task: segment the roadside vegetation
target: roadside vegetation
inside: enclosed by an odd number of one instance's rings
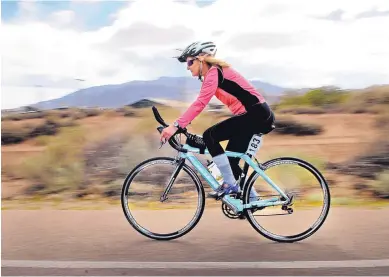
[[[88,109],[74,108],[63,110],[39,111],[20,114],[8,114],[2,116],[2,146],[30,145],[42,147],[37,153],[27,155],[21,162],[11,166],[3,166],[2,173],[17,180],[24,180],[29,184],[22,192],[27,196],[66,195],[71,198],[80,199],[96,196],[117,199],[120,194],[120,188],[125,177],[134,166],[143,160],[156,156],[174,156],[176,152],[167,145],[159,149],[157,125],[150,108],[134,108],[126,106],[118,109]],[[389,199],[389,146],[387,138],[389,134],[389,87],[380,86],[358,91],[343,91],[336,88],[317,88],[302,94],[290,93],[273,106],[276,112],[276,128],[271,135],[278,136],[312,137],[319,136],[326,131],[322,125],[297,121],[293,116],[299,114],[318,115],[332,113],[364,113],[377,115],[374,126],[380,134],[380,139],[374,142],[364,154],[355,156],[351,159],[340,163],[329,163],[318,157],[317,158],[321,170],[338,174],[355,176],[361,179],[353,185],[354,190],[368,192],[371,197],[382,199]],[[121,117],[134,119],[131,132],[126,131],[118,132],[111,136],[105,136],[100,139],[91,139],[91,135],[82,120],[92,117],[98,120],[110,122],[111,119]],[[203,112],[190,127],[191,132],[201,135],[208,127],[231,115],[227,111]],[[158,110],[169,123],[180,114],[182,110],[161,106]],[[186,139],[182,135],[182,142]]]

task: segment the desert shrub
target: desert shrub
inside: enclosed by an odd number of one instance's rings
[[[337,88],[329,87],[325,87],[323,88],[319,88],[310,90],[303,94],[294,94],[290,93],[283,96],[277,106],[277,108],[292,107],[302,106],[321,107],[329,107],[346,102],[350,93],[342,91]]]
[[[299,136],[316,135],[320,134],[323,130],[323,129],[320,125],[314,124],[302,123],[292,120],[293,119],[279,118],[281,119],[276,119],[275,125],[276,127],[274,131],[272,132],[284,135],[294,135]]]
[[[349,94],[345,92],[341,91],[337,89],[331,89],[327,90],[323,89],[315,89],[308,92],[304,95],[305,100],[309,105],[318,107],[322,107],[346,102],[349,96]]]
[[[302,113],[305,113],[304,108],[316,107],[325,109],[325,113],[369,113],[378,114],[386,112],[388,110],[389,100],[389,86],[385,85],[381,86],[374,86],[366,89],[353,91],[341,90],[337,88],[328,87],[312,89],[305,93],[297,93],[289,92],[282,96],[279,102],[274,105],[276,111],[283,113],[295,113],[294,110],[298,110],[301,108]],[[309,113],[312,111],[308,110],[306,111]]]
[[[67,119],[69,120],[64,120],[62,119],[55,122],[58,126],[62,128],[63,127],[72,127],[80,125],[77,122],[71,118]]]
[[[116,107],[115,111],[120,114],[123,114],[126,109],[131,107],[125,106],[117,108]]]
[[[350,113],[357,114],[368,113],[368,109],[364,107],[350,107],[349,109],[348,107],[348,112]]]
[[[146,137],[139,135],[133,135],[121,146],[119,153],[115,158],[115,162],[111,163],[111,167],[115,169],[116,175],[112,176],[111,180],[104,185],[104,191],[103,195],[107,197],[116,197],[120,194],[124,179],[137,165],[147,159],[159,156],[163,156],[174,157],[175,151],[170,148],[170,145],[165,145],[159,150],[159,139],[158,135],[154,135]],[[168,179],[171,177],[174,167],[163,165],[155,165],[151,168],[148,168],[135,177],[137,183],[141,182],[148,186],[157,186],[154,188],[159,188],[167,184]],[[184,184],[193,182],[187,174],[184,173],[176,179],[176,183]],[[174,195],[185,192],[185,187],[179,187],[175,186],[170,193]],[[148,197],[147,192],[143,195],[140,191],[139,199],[143,196]]]
[[[72,119],[75,120],[79,120],[85,118],[87,116],[85,112],[81,111],[75,111],[73,112],[72,113]]]
[[[55,122],[59,121],[62,117],[61,118],[60,114],[54,113],[50,113],[46,115],[45,118],[46,120],[50,121]]]
[[[137,111],[134,110],[136,109],[126,106],[116,109],[116,111],[117,113],[122,115],[126,117],[130,117],[137,116]]]
[[[365,178],[376,179],[378,175],[383,171],[389,167],[389,142],[385,141],[375,141],[366,154],[360,155],[348,161],[336,164],[332,163],[328,165],[330,168],[343,174],[353,175]]]
[[[116,180],[107,184],[104,188],[103,193],[102,191],[103,196],[113,198],[119,198],[121,193],[121,189],[123,184],[123,180]]]
[[[3,124],[1,129],[1,144],[4,145],[20,143],[27,139],[29,135],[29,129],[12,126],[8,126]]]
[[[36,137],[45,135],[46,136],[50,136],[55,135],[58,131],[60,126],[56,123],[47,119],[45,122],[36,126],[28,126],[30,125],[18,126],[6,125],[2,126],[1,131],[1,144],[4,145],[11,144],[20,143],[28,139]]]
[[[2,145],[20,143],[28,139],[36,137],[43,135],[55,135],[58,131],[60,126],[56,123],[52,121],[46,120],[45,122],[40,124],[36,126],[26,124],[23,126],[2,125]]]
[[[49,136],[44,135],[42,136],[36,137],[34,141],[35,145],[40,146],[45,146],[49,144],[51,139],[51,137]]]
[[[359,91],[352,92],[347,102],[342,105],[345,110],[352,113],[370,113],[377,114],[384,113],[388,110],[389,106],[389,86],[374,86],[369,88]]]
[[[46,112],[46,117],[47,119],[51,119],[56,118],[54,119],[66,118],[71,117],[72,113],[71,110],[65,109],[67,110],[50,110]]]
[[[19,172],[23,178],[33,181],[35,185],[38,184],[45,187],[44,193],[53,193],[71,188],[76,188],[82,185],[84,180],[83,146],[85,142],[85,131],[79,127],[75,127],[73,128],[67,128],[61,131],[56,137],[51,140],[44,151],[27,159],[21,164]]]
[[[169,149],[167,145],[162,149],[158,149],[158,136],[154,135],[144,136],[140,134],[129,136],[123,134],[107,138],[102,141],[95,142],[85,147],[84,156],[85,174],[86,184],[89,185],[96,183],[104,185],[104,196],[115,196],[117,192],[117,187],[114,188],[110,185],[116,182],[122,183],[126,175],[139,163],[149,158],[159,155],[170,155],[175,152]],[[171,172],[165,174],[171,174]]]
[[[126,117],[131,117],[136,116],[136,113],[133,111],[126,111],[122,114]]]
[[[370,187],[367,184],[363,183],[355,183],[353,186],[354,189],[360,191],[365,191]]]
[[[97,109],[98,108],[94,109],[90,108],[92,109],[85,109],[83,110],[87,118],[88,117],[97,116],[101,114],[101,110]]]
[[[350,98],[348,102],[352,105],[358,106],[361,105],[365,106],[378,105],[388,105],[389,103],[389,86],[374,86],[369,88],[368,88],[358,92],[356,92],[350,95]]]
[[[375,122],[375,126],[378,128],[385,130],[389,130],[389,110],[388,112],[380,114],[377,118]]]
[[[71,113],[67,111],[62,111],[64,112],[59,113],[59,117],[62,118],[67,118],[71,116]]]
[[[118,112],[117,114],[116,110],[112,109],[107,109],[103,111],[102,110],[102,115],[105,117],[110,118],[118,116]]]
[[[123,146],[127,140],[127,137],[124,135],[118,135],[114,136],[109,136],[108,138],[101,141],[96,141],[92,143],[86,145],[84,152],[85,168],[85,172],[88,182],[92,182],[96,179],[114,179],[122,177],[119,172],[118,168],[120,165],[120,155],[122,151]]]
[[[61,127],[71,127],[76,125],[74,121],[71,120],[63,121],[45,120],[44,122],[37,125],[33,125],[28,123],[22,125],[2,124],[2,145],[20,143],[29,139],[36,138],[42,136],[52,136],[56,135],[59,131]]]
[[[47,120],[44,123],[39,125],[30,131],[28,138],[32,138],[44,135],[48,136],[53,135],[55,135],[58,131],[60,126],[55,121]]]
[[[295,114],[323,114],[327,112],[322,108],[316,107],[295,107],[293,108],[286,108],[278,110],[277,113],[284,114],[284,113]]]
[[[156,134],[145,137],[141,135],[135,135],[130,138],[123,146],[122,150],[119,155],[119,165],[118,169],[120,174],[124,175],[129,173],[137,164],[147,159],[157,156],[172,156],[176,152],[169,144],[165,144],[160,150],[159,147],[159,135]]]
[[[387,113],[389,109],[389,105],[372,105],[374,106],[370,106],[366,108],[367,112],[367,113],[374,114],[378,114],[378,115]]]
[[[158,154],[165,154],[172,153],[172,151],[165,151],[171,146],[165,145],[163,149],[158,149],[159,145],[159,137],[156,135],[150,135],[144,136],[141,134],[137,134],[129,136],[124,133],[115,136],[111,136],[101,141],[96,141],[90,144],[86,145],[84,155],[87,178],[91,180],[95,178],[115,179],[124,177],[138,163],[148,158],[155,156],[155,150],[158,150]]]
[[[381,198],[389,199],[389,170],[386,170],[380,174],[379,175],[377,179],[371,184],[371,188],[375,196]]]
[[[10,114],[2,116],[2,121],[6,121],[8,120],[13,121],[17,121],[29,119],[43,118],[45,117],[47,113],[42,111],[40,112],[30,112],[26,113]]]

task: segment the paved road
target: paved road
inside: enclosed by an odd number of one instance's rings
[[[196,275],[389,275],[389,209],[366,210],[358,209],[333,208],[324,226],[315,235],[304,241],[292,244],[282,244],[273,242],[262,237],[244,220],[232,220],[225,217],[219,209],[206,209],[200,223],[186,236],[177,240],[166,242],[150,240],[133,230],[124,217],[121,210],[77,211],[32,210],[28,211],[2,211],[2,275]],[[180,211],[174,211],[169,220],[173,223],[178,220]]]

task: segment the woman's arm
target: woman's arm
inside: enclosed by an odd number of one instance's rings
[[[185,128],[195,117],[197,117],[206,106],[215,94],[218,86],[218,70],[216,67],[212,67],[207,74],[205,79],[203,83],[199,94],[197,98],[191,105],[176,121],[181,128]]]

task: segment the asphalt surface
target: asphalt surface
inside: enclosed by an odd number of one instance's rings
[[[149,239],[136,232],[129,224],[119,207],[113,210],[79,211],[49,210],[2,211],[2,276],[23,275],[27,276],[36,275],[161,275],[169,276],[178,275],[389,275],[389,209],[332,208],[326,222],[320,230],[311,237],[303,241],[291,244],[273,242],[259,235],[246,220],[232,220],[225,217],[219,209],[206,209],[202,218],[197,226],[185,236],[173,241],[157,241]],[[168,220],[160,222],[160,218],[153,211],[147,212],[147,217],[160,225],[171,225],[180,220],[180,211],[174,210]]]

